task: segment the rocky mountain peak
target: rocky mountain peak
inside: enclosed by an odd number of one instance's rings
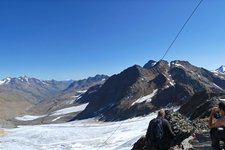
[[[25,75],[23,76],[18,77],[20,78],[16,78],[18,79],[22,82],[29,82],[30,79],[33,79]]]
[[[93,77],[88,77],[87,81],[88,80],[96,80],[94,81],[100,80],[104,80],[108,79],[108,76],[106,75],[102,75],[98,74]]]
[[[157,62],[153,60],[149,60],[143,67],[144,68],[149,69],[153,67]]]
[[[120,73],[111,77],[103,84],[90,101],[89,105],[87,107],[83,112],[78,115],[78,118],[81,119],[96,116],[103,113],[104,119],[108,120],[113,119],[121,119],[126,118],[133,117],[137,115],[142,115],[152,111],[157,107],[163,107],[169,105],[181,105],[188,102],[194,94],[201,92],[205,90],[212,92],[223,92],[225,88],[225,80],[215,75],[211,72],[203,68],[197,67],[191,64],[187,61],[183,61],[177,60],[170,62],[170,63],[162,59],[153,66],[151,65],[154,61],[150,61],[146,64],[150,64],[148,67],[143,68],[137,65],[132,66],[126,69]],[[120,115],[122,110],[123,114],[124,115]],[[108,111],[110,108],[110,112]]]
[[[79,88],[85,87],[83,88],[85,88],[97,85],[98,84],[103,84],[109,77],[106,75],[99,75],[99,74],[93,77],[89,77],[86,79],[85,79],[74,81],[63,91],[67,93],[70,92],[75,91]]]
[[[122,74],[126,76],[127,75],[131,76],[130,75],[137,77],[141,74],[142,67],[138,65],[134,65],[126,69],[119,74]]]
[[[176,61],[171,61],[170,65],[173,67],[181,67],[185,68],[185,66],[194,66],[192,65],[187,61],[175,60]]]
[[[216,68],[216,72],[223,73],[225,73],[225,65],[223,65],[217,69]]]
[[[0,85],[4,85],[8,84],[11,80],[13,78],[9,77],[1,80],[0,81]]]

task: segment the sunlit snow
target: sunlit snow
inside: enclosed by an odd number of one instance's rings
[[[11,80],[11,78],[5,78],[7,79],[0,80],[0,85],[8,84]]]
[[[132,106],[136,104],[137,103],[141,103],[146,101],[147,102],[151,102],[152,98],[153,97],[154,97],[158,90],[157,88],[156,90],[155,90],[150,94],[146,96],[144,96],[138,99],[134,102],[133,101]]]
[[[135,118],[117,122],[98,122],[93,119],[77,121],[67,123],[59,124],[44,125],[28,126],[20,126],[19,128],[11,129],[6,129],[7,134],[5,137],[1,137],[0,149],[9,150],[45,150],[49,149],[54,150],[131,150],[132,146],[141,136],[145,134],[150,120],[156,116],[156,113],[153,113],[147,116]],[[115,131],[114,135],[112,133]]]
[[[58,110],[52,113],[51,116],[62,115],[71,113],[75,112],[79,112],[84,110],[88,104],[87,102],[86,104],[84,104],[77,106],[69,107],[64,109]]]
[[[83,111],[86,107],[89,104],[87,103],[85,104],[84,104],[77,106],[70,107],[62,109],[55,111],[48,115],[37,116],[27,115],[23,116],[15,117],[16,120],[25,121],[29,121],[33,120],[47,116],[52,116],[63,115],[71,113]],[[59,119],[58,117],[57,121]]]
[[[14,118],[17,120],[24,121],[29,121],[34,120],[40,118],[45,117],[45,115],[39,116],[26,115],[24,116]]]

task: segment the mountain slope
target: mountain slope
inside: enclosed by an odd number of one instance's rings
[[[78,106],[85,103],[87,103],[90,101],[80,101],[80,98],[87,95],[86,92],[90,96],[89,94],[93,92],[95,91],[93,90],[98,90],[101,85],[108,79],[108,76],[102,75],[97,75],[94,77],[90,77],[86,79],[80,80],[75,81],[71,83],[68,87],[55,97],[46,101],[42,101],[30,109],[29,110],[29,114],[35,114],[33,115],[39,114],[37,115],[49,114],[52,112],[69,107]],[[72,117],[71,118],[68,114],[65,119],[64,121],[67,121],[71,119]],[[46,116],[44,119],[45,122],[49,122],[49,116]],[[66,116],[62,117],[60,118],[64,118]]]
[[[70,83],[71,82],[65,81],[59,81],[61,82],[55,81],[43,81],[25,76],[24,77],[14,78],[7,78],[0,81],[0,118],[2,119],[6,119],[13,118],[17,115],[23,113],[24,113],[30,108],[41,101],[44,101],[50,99],[58,94],[67,87]]]
[[[93,117],[99,117],[104,120],[119,120],[137,116],[147,114],[151,112],[160,107],[179,105],[183,105],[190,100],[194,94],[207,90],[208,92],[215,93],[223,93],[225,88],[225,82],[224,78],[213,73],[203,68],[196,67],[185,61],[173,61],[169,63],[162,60],[153,65],[145,65],[149,67],[143,68],[137,65],[131,67],[125,70],[118,75],[114,75],[107,80],[104,85],[102,85],[98,91],[90,97],[84,97],[79,100],[83,101],[90,101],[89,105],[88,105],[84,111],[77,115],[74,119],[83,119]],[[148,64],[152,64],[153,61],[146,63]]]

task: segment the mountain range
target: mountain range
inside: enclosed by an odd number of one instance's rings
[[[83,89],[87,89],[93,84],[99,80],[102,82],[103,78],[107,80],[107,76],[96,75],[96,77],[94,77],[82,80],[75,81],[71,80],[67,81],[45,80],[40,80],[35,78],[27,77],[27,76],[15,78],[8,78],[1,80],[0,81],[0,119],[8,119],[14,117],[19,114],[28,112],[36,110],[34,106],[39,106],[40,103],[49,103],[54,99],[61,96],[62,94],[66,92],[66,93],[74,96],[78,90]]]
[[[15,123],[20,124],[24,123],[15,119],[16,116],[29,114],[30,115],[36,115],[45,116],[30,122],[26,122],[26,124],[49,123],[56,119],[51,114],[59,110],[81,106],[87,106],[82,110],[58,116],[57,121],[61,122],[84,119],[95,117],[101,120],[110,121],[122,120],[138,116],[146,115],[162,107],[179,107],[181,113],[193,119],[204,116],[209,112],[202,110],[203,106],[207,108],[217,102],[224,97],[225,89],[225,75],[223,71],[224,65],[214,71],[210,71],[200,67],[195,66],[186,61],[177,60],[169,62],[163,60],[157,61],[151,60],[142,67],[138,65],[131,66],[120,73],[109,77],[105,75],[98,75],[81,80],[73,81],[40,80],[26,76],[17,78],[7,78],[0,81],[0,119],[10,120]]]
[[[169,62],[162,60],[158,62],[150,61],[142,67],[138,65],[135,65],[126,69],[119,74],[111,76],[91,97],[86,96],[81,98],[80,101],[90,102],[86,109],[73,118],[75,119],[84,119],[93,117],[97,117],[103,120],[110,121],[121,120],[138,116],[146,115],[162,107],[182,106],[192,100],[193,96],[204,91],[207,94],[214,93],[219,94],[223,94],[225,89],[225,76],[223,73],[213,72],[193,65],[186,61],[180,61],[178,60]]]

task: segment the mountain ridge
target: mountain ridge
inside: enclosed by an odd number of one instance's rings
[[[55,99],[60,96],[63,91],[68,88],[68,86],[77,81],[71,81],[73,80],[67,81],[45,80],[41,80],[34,78],[25,76],[23,77],[6,78],[2,80],[1,79],[0,86],[0,118],[4,119],[11,118],[18,114],[25,113],[29,110],[32,112],[33,107],[37,105],[39,103],[43,101],[51,101]],[[85,83],[83,85],[85,88]]]
[[[218,76],[211,72],[203,68],[197,67],[193,65],[186,61],[177,60],[169,62],[162,60],[149,67],[144,68],[140,66],[135,65],[126,69],[120,73],[116,75],[111,76],[101,87],[98,92],[95,93],[86,109],[76,116],[75,115],[74,120],[79,119],[84,119],[92,117],[99,117],[104,120],[108,121],[117,120],[121,120],[133,117],[147,114],[157,109],[157,108],[164,107],[168,105],[174,106],[178,105],[182,105],[190,100],[192,97],[194,95],[205,90],[212,93],[223,93],[225,89],[225,83],[224,76]],[[141,103],[134,103],[142,97],[148,97],[148,99],[144,100],[142,98]],[[152,64],[153,60],[149,62]]]

